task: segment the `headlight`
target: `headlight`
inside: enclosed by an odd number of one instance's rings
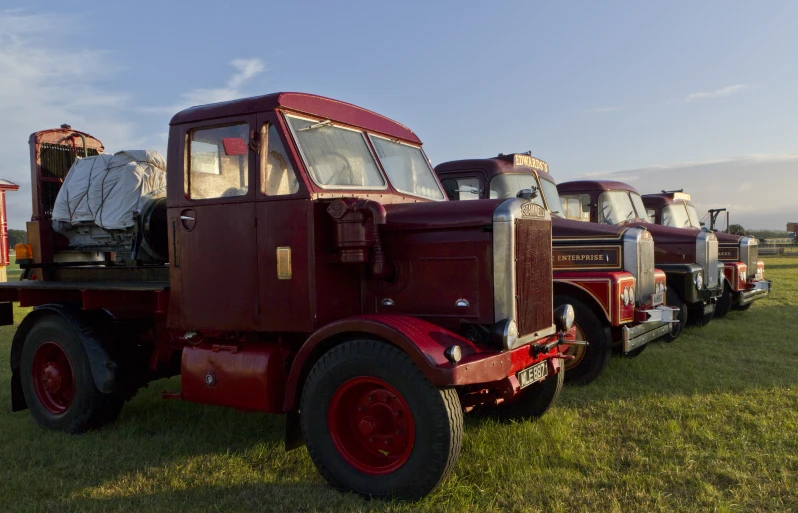
[[[501,321],[500,321],[491,326],[489,334],[491,339],[494,343],[503,347],[506,349],[513,349],[518,338],[518,331],[516,322],[511,319],[506,319]]]
[[[629,287],[630,300],[630,304],[633,305],[635,302],[635,290],[634,286],[630,286],[632,287]]]
[[[575,312],[573,307],[569,304],[564,304],[554,310],[554,315],[558,330],[563,331],[568,331],[573,326],[575,318]]]
[[[661,293],[664,292],[664,284],[661,282],[660,282],[656,284],[656,291],[657,293]]]
[[[630,300],[630,291],[629,287],[625,287],[623,290],[622,295],[623,302],[625,306],[629,306]]]
[[[702,289],[703,287],[703,277],[701,273],[698,273],[695,278],[695,284],[698,289]]]
[[[740,280],[744,282],[747,278],[747,274],[746,271],[741,271],[740,274]]]

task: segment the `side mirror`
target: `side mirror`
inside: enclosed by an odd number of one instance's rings
[[[248,149],[246,141],[242,138],[223,138],[222,141],[224,149],[225,155],[230,156],[239,156],[247,154]]]

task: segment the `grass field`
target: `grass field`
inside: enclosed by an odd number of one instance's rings
[[[0,511],[261,511],[570,511],[798,511],[798,258],[767,258],[766,275],[775,282],[773,295],[744,313],[734,312],[702,329],[689,329],[673,344],[655,343],[634,360],[614,359],[604,376],[585,388],[566,388],[557,405],[540,422],[501,424],[467,417],[464,447],[453,476],[433,495],[416,504],[368,501],[331,490],[317,474],[304,448],[286,454],[282,448],[283,417],[240,413],[221,408],[160,400],[160,391],[179,389],[178,379],[153,383],[127,404],[118,422],[103,430],[76,437],[39,429],[27,412],[10,414],[8,355],[14,327],[0,328]]]

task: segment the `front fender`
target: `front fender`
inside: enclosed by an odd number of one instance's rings
[[[499,381],[520,369],[542,360],[554,358],[558,352],[556,346],[548,352],[537,354],[535,346],[538,341],[507,351],[484,345],[478,345],[463,337],[423,320],[411,316],[374,314],[352,317],[334,322],[323,327],[309,337],[298,353],[291,366],[288,378],[283,410],[289,411],[296,408],[297,396],[311,368],[324,353],[339,343],[359,337],[376,338],[396,346],[408,355],[431,383],[439,387],[468,385]],[[444,350],[453,345],[461,346],[462,357],[459,363],[453,365],[444,357]],[[542,340],[547,343],[557,339],[556,335]]]
[[[698,263],[672,264],[659,264],[658,262],[657,267],[666,273],[667,279],[667,286],[669,290],[675,290],[687,304],[702,302],[701,291],[698,290],[695,284],[695,276],[704,270]]]
[[[80,338],[89,361],[93,379],[98,390],[104,393],[110,393],[114,391],[117,372],[116,364],[93,333],[89,325],[82,320],[80,310],[63,304],[46,304],[37,307],[23,319],[14,336],[11,349],[10,362],[12,374],[11,386],[12,398],[12,411],[26,410],[27,406],[22,392],[20,368],[22,351],[27,335],[38,320],[48,315],[59,315],[69,322]]]

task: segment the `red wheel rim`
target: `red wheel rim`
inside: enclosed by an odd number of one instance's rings
[[[69,408],[74,396],[74,377],[72,367],[67,355],[61,346],[54,342],[46,342],[37,349],[33,359],[32,375],[35,391],[40,402],[45,409],[54,414],[62,414]]]
[[[415,434],[413,415],[407,402],[397,390],[386,382],[377,378],[364,376],[351,379],[342,384],[334,393],[328,411],[328,428],[335,446],[346,462],[359,471],[371,475],[383,475],[393,472],[407,462],[413,450]]]

